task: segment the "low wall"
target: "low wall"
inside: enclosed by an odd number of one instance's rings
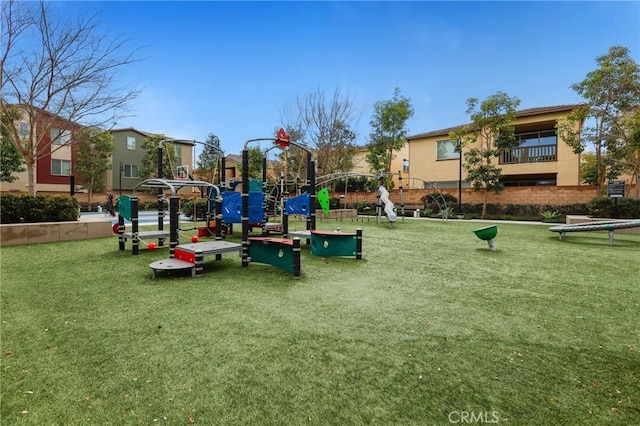
[[[358,215],[357,209],[332,209],[329,211],[329,215],[326,215],[323,210],[317,208],[316,213],[316,220],[336,219],[351,218],[357,217]]]
[[[581,186],[545,186],[523,187],[508,187],[498,194],[488,193],[488,202],[496,204],[528,204],[551,205],[586,204],[597,196],[595,186],[585,185]],[[439,191],[435,189],[426,189],[404,188],[402,194],[403,204],[408,205],[419,205],[423,196]],[[346,195],[344,203],[364,202],[375,203],[377,199],[377,191],[369,192],[353,192],[345,194],[332,193],[330,197],[337,198],[341,195]],[[475,191],[470,188],[462,188],[462,203],[483,203],[484,191]],[[395,188],[389,191],[389,199],[398,206],[400,201],[399,189]],[[450,194],[458,198],[458,188],[442,188],[440,192]]]
[[[82,240],[86,239],[107,237],[112,235],[111,221],[72,221],[70,222],[53,222],[14,224],[6,224],[0,225],[0,246],[55,242],[62,241]]]

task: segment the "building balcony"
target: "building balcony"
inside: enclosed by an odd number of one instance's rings
[[[556,143],[551,145],[521,146],[501,154],[499,164],[514,164],[527,163],[548,162],[557,161],[557,147]]]

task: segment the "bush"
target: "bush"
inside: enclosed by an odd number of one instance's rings
[[[559,220],[560,214],[558,211],[550,210],[546,210],[542,212],[542,221],[545,222],[558,222]]]
[[[64,196],[21,195],[19,196],[9,194],[0,196],[0,223],[6,224],[15,223],[30,223],[49,222],[74,221],[78,219],[80,212],[80,205],[74,197]]]
[[[348,208],[352,208],[357,210],[360,213],[364,212],[375,211],[375,207],[376,207],[375,203],[368,203],[364,201],[358,201],[360,202],[355,202],[348,205]]]
[[[420,198],[423,205],[423,209],[428,212],[438,212],[442,209],[448,207],[452,207],[457,205],[457,198],[451,194],[445,193],[436,192],[432,192]]]
[[[336,209],[342,209],[343,207],[342,200],[339,198],[331,197],[329,201],[331,210]],[[322,208],[316,196],[315,204],[314,208],[316,209],[320,209]]]
[[[601,197],[592,199],[587,205],[589,215],[595,217],[603,217],[612,218],[614,217],[615,199],[610,197]],[[623,219],[635,219],[640,218],[640,200],[629,198],[617,198],[617,217]]]
[[[524,205],[516,204],[508,204],[504,205],[498,204],[487,204],[487,210],[486,219],[503,219],[526,220],[539,220],[543,217],[543,213],[548,211],[558,213],[554,220],[560,222],[565,220],[565,216],[569,214],[588,214],[588,209],[586,204],[552,205],[542,205],[528,204]],[[482,204],[463,203],[462,207],[464,214],[467,219],[480,218],[482,211]]]
[[[502,209],[502,213],[509,216],[520,217],[536,217],[540,216],[542,210],[540,205],[530,205],[510,204],[506,204]],[[549,210],[548,208],[544,210]]]
[[[139,210],[157,210],[158,206],[158,204],[157,200],[141,200],[139,203]],[[168,200],[165,199],[163,202],[163,209],[167,209],[168,207]]]
[[[587,204],[570,204],[566,205],[546,205],[542,206],[542,211],[553,210],[551,211],[556,211],[561,215],[588,215],[589,213],[587,206]]]
[[[206,216],[207,212],[207,200],[202,198],[196,199],[185,201],[182,206],[181,211],[188,218],[193,221],[200,220],[204,220]]]

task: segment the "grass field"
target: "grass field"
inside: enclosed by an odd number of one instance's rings
[[[225,254],[220,262],[208,256],[203,279],[180,274],[151,279],[149,262],[168,257],[168,249],[142,250],[138,257],[118,250],[117,238],[1,248],[1,424],[66,425],[109,424],[329,425],[396,424],[431,425],[486,423],[529,425],[640,425],[640,236],[616,234],[614,246],[609,246],[607,233],[572,233],[562,242],[543,225],[499,224],[495,253],[472,233],[482,222],[408,220],[393,225],[347,221],[337,223],[345,232],[363,227],[363,260],[312,257],[303,245],[301,280],[268,265],[253,264],[243,269],[236,254]],[[333,229],[335,222],[318,222],[318,228]],[[238,242],[240,232],[228,238]]]

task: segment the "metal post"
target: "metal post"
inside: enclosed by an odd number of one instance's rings
[[[175,249],[179,244],[179,236],[178,232],[179,220],[179,195],[172,195],[169,200],[169,210],[170,232],[170,237],[169,248],[170,258],[174,258],[175,254]]]
[[[262,163],[262,185],[263,201],[262,206],[263,210],[263,214],[262,235],[268,235],[268,230],[267,226],[269,217],[268,212],[268,200],[267,196],[268,192],[267,177],[267,156],[266,151],[263,156]]]
[[[163,230],[163,226],[164,222],[163,189],[159,187],[157,190],[157,198],[158,220],[158,230]],[[163,153],[162,142],[160,142],[157,149],[157,179],[163,179]],[[162,240],[158,245],[163,245]]]
[[[308,179],[310,199],[310,210],[307,223],[307,230],[316,230],[316,212],[315,214],[316,198],[317,198],[315,189],[316,183],[316,176],[315,172],[316,162],[312,158],[311,152],[308,152],[307,160],[308,174]]]
[[[293,275],[294,279],[299,279],[301,276],[301,264],[300,260],[301,256],[300,257],[301,251],[301,243],[299,238],[293,238],[293,247],[292,251],[293,257]]]
[[[459,154],[459,168],[458,191],[458,215],[463,215],[462,206],[462,202],[461,204],[462,198],[462,149],[461,142],[459,139],[457,147],[457,150]]]
[[[404,222],[405,216],[404,204],[403,195],[403,180],[402,171],[399,171],[399,188],[400,206],[402,218],[403,223]]]
[[[249,227],[249,181],[249,151],[245,148],[242,152],[242,191],[241,195],[242,203],[242,212],[241,216],[242,228],[242,249],[241,253],[242,261],[241,263],[243,268],[249,267],[249,243],[248,239]]]
[[[138,220],[139,208],[138,202],[139,200],[137,196],[133,196],[131,199],[131,212],[132,234],[132,255],[138,255],[139,251],[139,224]]]
[[[121,197],[122,193],[122,176],[124,171],[124,167],[123,162],[120,162],[119,171],[119,194]]]

